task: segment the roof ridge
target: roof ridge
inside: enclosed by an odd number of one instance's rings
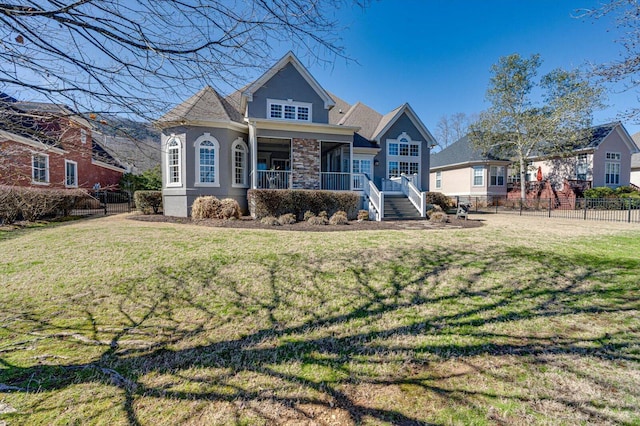
[[[359,104],[363,104],[359,101],[357,101],[357,102],[353,104],[338,123],[340,125],[344,124],[348,118],[353,112]]]

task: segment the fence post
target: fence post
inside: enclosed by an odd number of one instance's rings
[[[522,216],[523,204],[523,199],[521,198],[520,197],[519,202],[520,206],[519,215]]]
[[[629,198],[627,199],[628,205],[628,223],[632,222],[631,221],[631,198]]]
[[[587,199],[585,198],[583,198],[584,210],[584,218],[582,219],[586,220],[587,218]]]
[[[106,216],[108,212],[107,209],[107,190],[103,191],[104,208],[104,212],[105,216]]]
[[[548,217],[551,218],[551,200],[552,202],[551,197],[548,201]]]

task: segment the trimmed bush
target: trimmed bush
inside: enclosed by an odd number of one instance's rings
[[[278,218],[279,225],[291,225],[296,223],[297,222],[296,218],[293,214],[289,213],[282,215]]]
[[[439,192],[426,192],[426,203],[440,206],[443,211],[447,211],[449,209],[454,206],[450,198],[443,194]]]
[[[449,219],[447,214],[442,211],[433,211],[431,215],[429,217],[429,221],[436,223],[444,223],[449,222]]]
[[[315,217],[316,215],[316,214],[308,210],[304,213],[303,220],[306,221],[312,217]]]
[[[342,211],[337,211],[339,212],[334,213],[329,220],[330,225],[346,225],[348,224],[348,220],[346,212]]]
[[[22,187],[0,186],[0,222],[7,224],[11,223],[20,218],[27,221],[33,221],[49,217],[68,215],[70,211],[82,202],[90,199],[89,195],[84,190],[76,189],[51,189]]]
[[[311,225],[327,225],[329,222],[327,218],[326,217],[318,216],[312,216],[314,217],[310,217],[307,222]]]
[[[615,192],[612,188],[606,187],[594,187],[596,188],[591,188],[584,191],[584,198],[607,198],[615,196]]]
[[[369,219],[369,212],[366,210],[359,210],[357,217],[357,220],[360,221],[368,221]]]
[[[305,211],[316,213],[323,211],[327,211],[329,215],[341,210],[346,212],[348,217],[355,219],[357,215],[358,207],[360,203],[360,195],[354,192],[340,192],[316,190],[284,190],[262,189],[253,189],[248,191],[249,206],[252,216],[258,219],[267,216],[277,217],[287,213],[295,214],[297,220],[303,220]]]
[[[326,211],[322,211],[317,215],[322,218],[328,219],[328,213]]]
[[[277,218],[273,216],[267,216],[263,218],[260,221],[261,224],[269,226],[279,226],[281,225]]]
[[[160,206],[162,207],[162,191],[146,190],[141,191],[136,191],[134,194],[134,201],[137,208],[140,211],[144,214],[158,214]]]
[[[227,198],[220,201],[221,206],[219,216],[219,218],[224,219],[237,219],[241,216],[240,207],[238,203],[235,199]]]

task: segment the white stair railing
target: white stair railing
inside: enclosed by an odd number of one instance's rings
[[[426,217],[426,192],[422,192],[418,190],[414,183],[415,178],[412,179],[402,173],[402,185],[401,185],[403,194],[408,197],[408,198],[413,205],[419,212],[421,217]]]
[[[375,184],[370,180],[366,174],[363,175],[365,182],[363,186],[364,192],[369,200],[369,208],[370,216],[372,213],[376,221],[381,221],[384,216],[384,193],[378,190]]]

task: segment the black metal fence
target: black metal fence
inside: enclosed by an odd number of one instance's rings
[[[619,222],[640,223],[640,198],[566,198],[512,199],[503,196],[492,196],[476,197],[470,196],[462,197],[455,197],[456,206],[460,204],[470,204],[470,213],[499,213],[546,217]]]
[[[97,191],[91,193],[90,197],[84,199],[80,202],[71,210],[70,214],[76,216],[107,215],[126,213],[131,212],[134,208],[134,204],[131,195],[126,191]]]

